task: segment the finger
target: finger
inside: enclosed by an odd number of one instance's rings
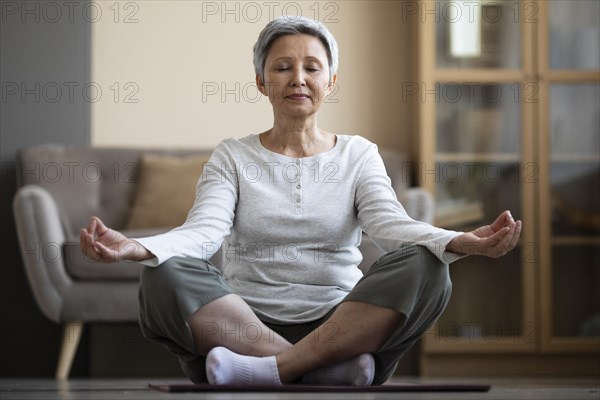
[[[90,222],[88,226],[88,232],[92,237],[92,241],[94,241],[98,235],[96,233],[96,229],[98,225],[98,221],[96,217],[90,217]]]
[[[100,254],[94,243],[90,242],[90,243],[85,245],[82,249],[82,252],[85,257],[94,262],[98,262],[100,258]]]
[[[509,244],[509,250],[512,250],[517,244],[519,240],[521,231],[522,229],[522,223],[521,221],[517,221],[514,233],[510,243]]]
[[[96,224],[95,217],[91,216],[89,221],[87,230],[89,234],[93,235],[95,231]]]
[[[498,258],[503,256],[507,253],[512,249],[511,245],[510,245],[515,235],[516,227],[516,223],[511,225],[509,231],[506,235],[497,245],[492,248],[492,252],[490,256]]]
[[[85,247],[89,247],[94,245],[95,241],[95,238],[93,232],[91,232],[87,229],[83,228],[80,231],[80,238],[85,246]],[[93,229],[93,224],[90,223],[90,225]]]
[[[88,239],[86,230],[83,227],[80,231],[80,246],[82,249],[83,251],[89,244],[89,239]]]
[[[99,261],[104,262],[106,261],[106,255],[108,252],[108,250],[102,243],[98,242],[94,244],[94,248],[97,253],[99,256]]]
[[[491,227],[494,231],[498,231],[508,224],[512,219],[512,215],[511,217],[510,211],[506,210],[498,216],[496,220],[492,223]]]
[[[110,228],[106,227],[102,220],[96,217],[97,225],[97,230],[100,236],[101,235],[102,235],[108,231],[109,229]]]
[[[482,238],[480,242],[484,251],[495,246],[503,240],[506,235],[510,232],[510,228],[504,227],[486,238]]]
[[[491,253],[490,256],[497,258],[504,256],[509,250],[509,243],[510,243],[513,236],[514,231],[512,228],[499,243],[491,249]]]
[[[505,211],[498,216],[490,226],[493,231],[496,232],[503,228],[505,225]]]
[[[117,259],[117,255],[118,253],[99,242],[96,242],[94,246],[99,256],[99,261],[104,262],[109,262],[116,261]]]
[[[80,232],[80,244],[83,250],[87,250],[89,247],[93,245],[93,238],[85,229],[81,229]]]

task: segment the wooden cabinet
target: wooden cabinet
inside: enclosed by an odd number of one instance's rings
[[[592,1],[478,0],[474,1],[429,1],[412,2],[411,14],[418,39],[418,80],[405,85],[404,92],[413,96],[419,111],[419,158],[417,181],[436,195],[436,225],[464,232],[492,221],[502,211],[510,208],[514,217],[523,220],[523,234],[517,250],[498,260],[472,256],[452,264],[453,295],[447,309],[423,340],[421,367],[423,374],[600,373],[600,131],[600,2]]]

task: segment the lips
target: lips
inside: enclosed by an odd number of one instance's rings
[[[311,98],[306,94],[300,93],[295,93],[287,96],[286,97],[286,98],[294,100],[300,100],[307,99]]]

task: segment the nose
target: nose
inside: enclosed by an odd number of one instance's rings
[[[306,86],[305,74],[302,68],[295,68],[291,83],[290,81],[290,85],[293,87],[301,87]]]

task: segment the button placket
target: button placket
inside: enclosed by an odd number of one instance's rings
[[[297,176],[296,182],[293,183],[293,195],[294,211],[297,215],[302,213],[302,164],[300,159],[296,159],[295,163],[297,168],[298,175]]]

